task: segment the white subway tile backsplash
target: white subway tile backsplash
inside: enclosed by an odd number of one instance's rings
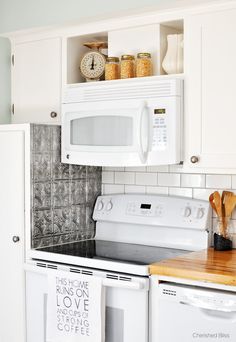
[[[168,187],[151,186],[147,186],[146,189],[146,193],[149,194],[153,194],[168,195]]]
[[[145,190],[145,186],[133,185],[125,185],[125,193],[141,193],[141,194],[145,193],[146,189]]]
[[[197,199],[204,200],[208,201],[209,199],[210,194],[214,192],[215,190],[216,189],[211,189],[199,188],[195,188],[197,189],[193,189],[193,198]]]
[[[236,189],[236,175],[233,175],[232,178],[232,189]]]
[[[167,172],[169,171],[169,167],[165,165],[163,166],[148,166],[147,168],[147,172]]]
[[[206,188],[226,189],[230,189],[231,187],[231,178],[233,178],[229,175],[206,175]]]
[[[103,170],[106,171],[123,171],[126,169],[123,167],[104,167]]]
[[[132,172],[146,172],[146,167],[127,167],[126,166],[125,171]]]
[[[208,201],[210,194],[217,190],[229,189],[236,194],[236,175],[225,175],[221,174],[217,175],[207,174],[192,174],[186,173],[181,165],[175,165],[171,166],[159,166],[137,167],[119,168],[121,167],[104,167],[102,175],[102,190],[103,194],[113,194],[134,193],[166,195],[188,197]],[[236,208],[232,215],[232,224],[234,228],[234,246],[236,249]],[[212,210],[214,228],[216,225],[216,215]]]
[[[177,196],[192,197],[196,199],[204,200],[208,201],[210,194],[217,190],[221,191],[224,189],[231,189],[236,194],[236,175],[225,175],[221,174],[217,175],[207,174],[194,174],[184,173],[180,164],[176,166],[160,166],[138,167],[121,168],[117,167],[107,167],[103,168],[102,178],[103,188],[103,194],[135,193],[168,195]],[[236,210],[232,213],[232,218],[236,220]],[[215,212],[212,217],[216,217]]]
[[[124,185],[110,184],[103,184],[102,193],[105,194],[123,194],[124,192],[124,187],[125,187]]]
[[[174,196],[188,197],[192,198],[192,189],[188,188],[169,188],[169,195]]]
[[[180,187],[180,174],[162,173],[158,173],[158,185],[163,186],[175,186]]]
[[[105,184],[110,183],[114,183],[114,172],[108,171],[103,171],[102,174],[102,183]]]
[[[133,172],[115,172],[115,183],[118,184],[134,184],[135,182],[135,173]]]
[[[136,184],[139,185],[157,185],[157,173],[136,173]]]
[[[179,165],[180,164],[176,165],[170,165],[169,168],[169,172],[172,173],[183,173],[185,172],[184,169],[183,165]]]
[[[197,187],[201,188],[205,187],[205,175],[197,174],[181,174],[181,187],[186,187],[197,188]]]

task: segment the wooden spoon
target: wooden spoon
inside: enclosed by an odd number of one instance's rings
[[[214,198],[213,193],[209,196],[209,201],[212,208],[215,212],[217,215],[217,210],[214,202]]]
[[[225,226],[224,230],[225,234],[224,237],[228,236],[227,235],[227,227],[228,221],[236,205],[236,196],[232,194],[233,195],[228,194],[230,195],[226,195],[224,200],[225,212]]]
[[[227,191],[223,191],[222,194],[222,216],[224,228],[224,236],[228,235],[227,234],[228,215],[228,210],[230,209],[227,205],[227,210],[226,208],[226,204],[229,200],[229,198],[230,198],[234,195],[233,192]]]
[[[234,195],[226,195],[224,200],[225,212],[225,217],[227,217],[227,218],[231,216],[232,212],[235,207],[236,203],[236,196]]]
[[[222,204],[221,197],[218,191],[215,191],[213,194],[213,200],[216,208],[216,212],[218,216],[218,217],[222,217]]]
[[[216,208],[216,212],[218,217],[221,218],[219,229],[219,234],[225,237],[224,222],[223,224],[222,213],[222,202],[220,194],[218,191],[215,191],[213,194],[213,200]]]
[[[222,213],[224,217],[225,215],[225,203],[226,197],[234,195],[233,194],[233,193],[229,191],[225,191],[225,189],[222,193]]]

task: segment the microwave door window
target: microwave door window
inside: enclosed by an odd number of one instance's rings
[[[96,146],[133,146],[133,118],[124,116],[89,116],[76,119],[71,121],[71,135],[70,144],[73,145]]]

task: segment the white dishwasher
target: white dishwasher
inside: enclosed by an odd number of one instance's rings
[[[225,341],[236,342],[236,293],[219,290],[214,290],[206,288],[175,284],[173,283],[160,283],[157,298],[157,314],[154,321],[156,332],[155,342],[180,342],[203,341]]]

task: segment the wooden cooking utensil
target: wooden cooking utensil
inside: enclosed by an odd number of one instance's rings
[[[233,193],[229,191],[225,191],[225,189],[222,193],[222,213],[224,217],[225,215],[225,203],[226,197],[234,195],[233,194]]]
[[[222,203],[220,193],[217,191],[216,190],[213,194],[213,201],[215,205],[216,209],[217,216],[222,219],[221,220],[219,223],[219,231],[220,235],[221,235],[225,237],[224,222],[222,216]]]
[[[226,195],[225,199],[224,200],[225,213],[224,224],[224,230],[225,234],[224,237],[228,236],[227,235],[227,229],[228,221],[235,207],[236,203],[236,196],[232,195]]]
[[[224,199],[225,214],[225,218],[226,216],[227,218],[231,216],[232,212],[235,207],[236,203],[236,196],[234,195],[226,195]]]
[[[215,191],[213,194],[213,199],[216,209],[217,215],[220,217],[222,217],[222,206],[221,197],[218,191]]]
[[[216,205],[215,207],[213,192],[209,197],[209,201],[212,208],[215,212],[217,215]]]
[[[227,234],[228,216],[228,210],[230,209],[226,203],[228,203],[229,199],[234,195],[233,192],[227,191],[223,191],[222,194],[222,218],[223,222],[224,232],[223,236],[225,237]],[[226,207],[227,205],[227,209]]]

